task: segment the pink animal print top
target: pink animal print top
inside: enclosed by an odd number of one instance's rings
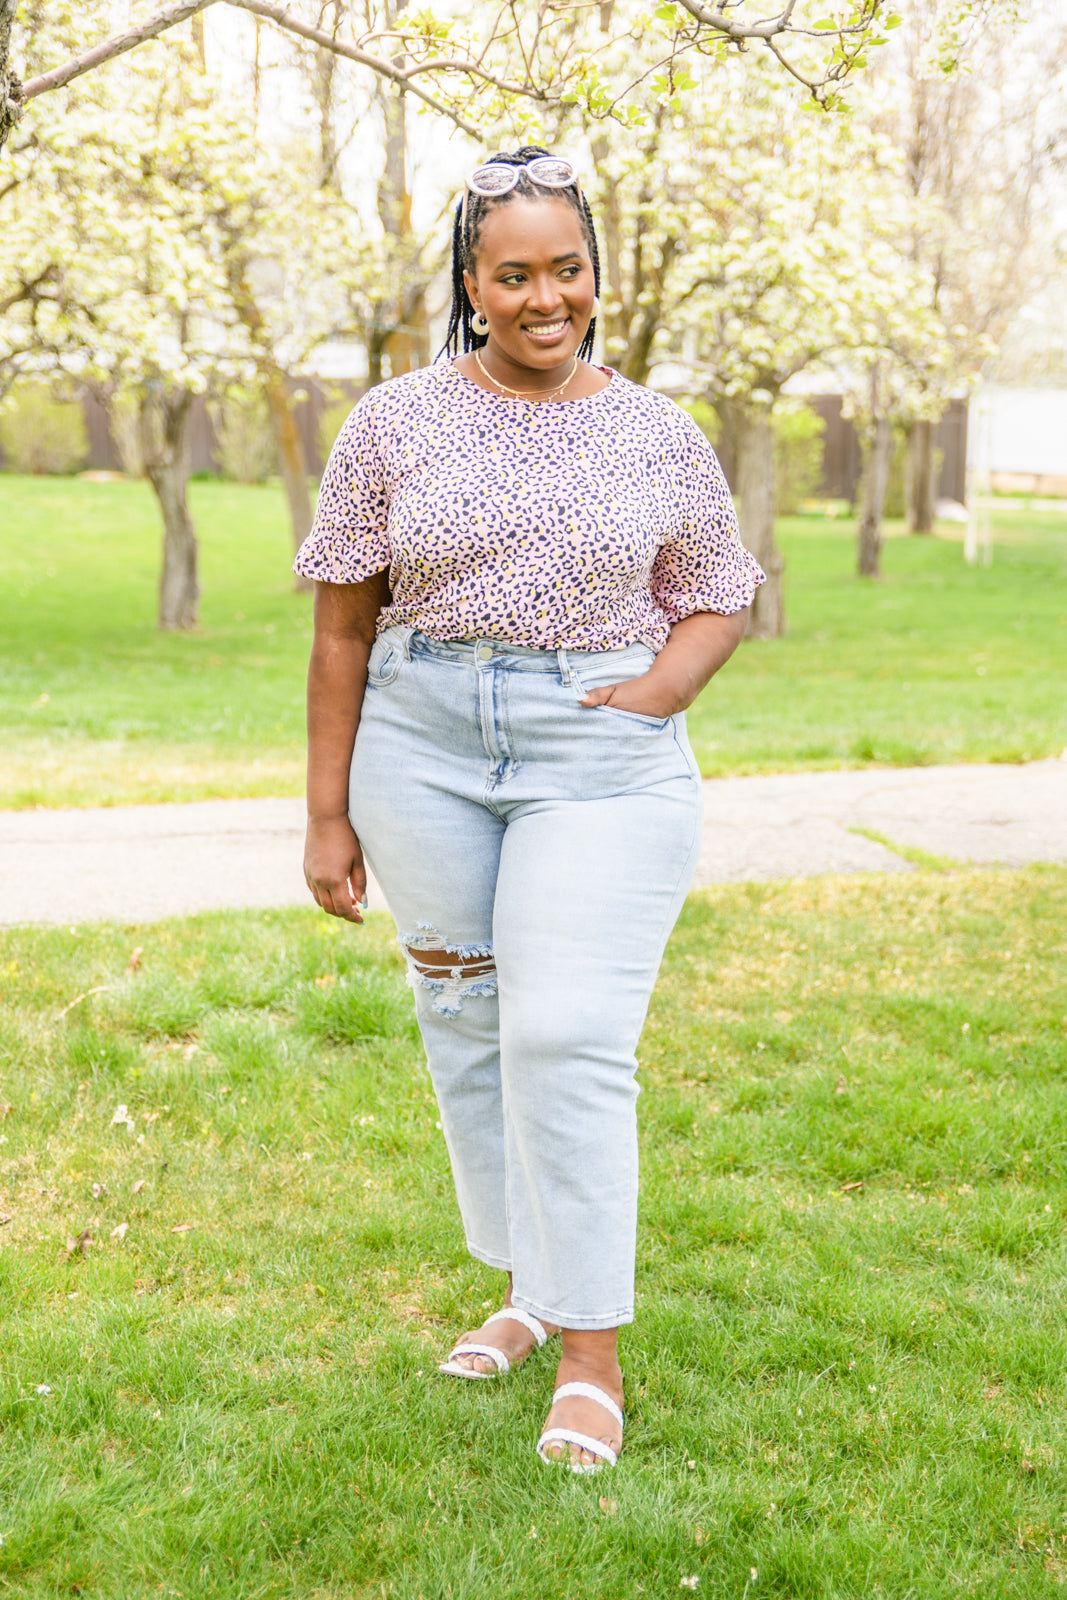
[[[379,616],[379,630],[400,624],[441,640],[487,637],[538,649],[610,650],[640,641],[657,652],[665,644],[671,624],[700,610],[731,613],[746,607],[765,575],[741,543],[729,490],[712,448],[693,420],[672,401],[609,370],[611,382],[598,394],[573,401],[530,403],[504,398],[478,386],[447,359],[376,386],[361,399],[341,429],[324,474],[313,528],[298,552],[294,570],[319,581],[352,584],[388,567],[393,602]]]

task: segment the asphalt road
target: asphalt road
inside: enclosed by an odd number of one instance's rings
[[[916,870],[901,850],[919,850],[962,863],[1015,865],[1067,861],[1067,757],[1019,766],[964,766],[793,774],[705,782],[705,837],[696,884],[848,873]],[[298,799],[232,800],[88,810],[0,812],[0,923],[77,923],[101,919],[134,923],[209,909],[310,905],[301,870],[304,804]],[[385,905],[376,884],[368,890],[371,908]]]

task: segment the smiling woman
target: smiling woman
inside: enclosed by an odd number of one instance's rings
[[[738,645],[761,570],[741,545],[728,489],[704,435],[675,404],[591,363],[599,274],[594,224],[572,163],[530,148],[493,157],[470,176],[454,218],[452,312],[443,360],[371,390],[344,424],[326,469],[313,530],[298,555],[297,570],[316,580],[316,631],[309,673],[308,887],[325,912],[359,923],[369,864],[397,920],[471,1254],[508,1274],[504,1308],[458,1341],[440,1370],[467,1380],[502,1376],[555,1333],[563,1334],[557,1385],[537,1452],[578,1472],[615,1464],[623,1439],[617,1328],[632,1320],[637,1195],[635,1050],[661,957],[696,864],[701,834],[700,779],[685,733],[685,709]]]
[[[594,393],[607,381],[596,368],[579,372],[579,358],[592,356],[599,287],[599,263],[593,222],[571,162],[537,154],[524,165],[496,157],[471,174],[457,220],[453,256],[454,296],[448,343],[454,349],[462,327],[479,373],[500,391],[517,398],[558,399]],[[517,388],[509,379],[529,380],[530,365],[543,379],[533,387]],[[484,341],[491,345],[484,363],[477,347]]]

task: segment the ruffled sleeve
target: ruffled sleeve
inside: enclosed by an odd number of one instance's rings
[[[749,605],[766,574],[742,544],[730,491],[714,451],[693,419],[681,412],[676,442],[668,457],[667,470],[674,472],[677,500],[677,519],[672,533],[661,545],[651,570],[650,589],[655,603],[672,624],[702,610],[731,615]]]
[[[391,554],[387,528],[389,501],[384,465],[375,432],[375,414],[370,394],[358,403],[341,428],[330,455],[321,484],[313,526],[296,554],[293,570],[308,578],[339,584],[357,583],[390,565]]]

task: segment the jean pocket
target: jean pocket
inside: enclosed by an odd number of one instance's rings
[[[646,658],[643,654],[631,657],[625,661],[585,663],[576,669],[572,667],[572,681],[579,700],[594,689],[621,684],[644,675],[656,658],[650,650]],[[660,732],[671,724],[672,717],[658,717],[606,704],[592,708],[584,708],[588,714],[606,713],[609,719],[615,719]]]
[[[404,660],[404,652],[399,642],[386,633],[379,636],[375,641],[368,660],[367,679],[368,683],[377,687],[384,687],[392,683],[398,675]]]
[[[671,716],[659,717],[631,711],[608,704],[587,709],[591,715],[605,713],[611,718],[650,728],[658,732],[670,726],[672,720]]]

